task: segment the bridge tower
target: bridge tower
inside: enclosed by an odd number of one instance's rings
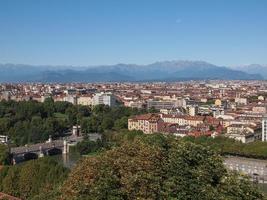
[[[42,150],[42,146],[39,146],[39,158],[44,157],[44,154]]]
[[[48,138],[47,143],[52,143],[52,137],[53,136],[49,135],[49,140]]]
[[[75,125],[77,126],[73,126],[72,130],[72,134],[73,136],[77,136],[77,137],[81,135],[81,126],[79,125]]]
[[[63,152],[61,153],[65,154],[68,154],[69,152],[69,146],[66,139],[64,139],[63,144]]]

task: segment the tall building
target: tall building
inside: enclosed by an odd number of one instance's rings
[[[224,115],[224,108],[220,106],[221,107],[218,106],[216,107],[211,107],[211,112],[212,110],[213,117],[217,118],[219,116]]]
[[[116,100],[115,96],[111,93],[106,93],[102,92],[100,93],[96,93],[93,98],[93,101],[92,102],[94,106],[97,105],[102,104],[107,105],[111,107],[117,106],[116,105]]]
[[[262,141],[267,141],[267,115],[264,115],[262,119]]]
[[[188,105],[187,108],[187,113],[191,116],[196,116],[198,112],[198,107],[194,105]]]

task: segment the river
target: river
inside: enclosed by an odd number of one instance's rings
[[[70,169],[74,167],[77,162],[82,158],[82,156],[75,152],[72,152],[68,154],[60,154],[52,156],[52,158],[53,158],[60,163],[62,163],[65,167],[70,168]]]

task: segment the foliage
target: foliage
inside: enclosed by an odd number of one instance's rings
[[[22,102],[8,101],[4,100],[0,102],[0,134],[9,136],[12,142],[16,145],[22,145],[30,143],[35,143],[47,140],[50,134],[54,139],[62,136],[74,125],[78,123],[82,125],[82,133],[87,134],[96,132],[101,133],[107,130],[112,130],[110,129],[118,130],[127,128],[128,116],[144,113],[146,110],[141,110],[123,107],[123,106],[111,108],[109,106],[101,105],[95,106],[92,110],[89,106],[73,105],[67,102],[54,102],[52,98],[48,98],[42,103],[35,101],[20,101]]]
[[[161,181],[157,175],[161,167],[161,158],[159,149],[147,146],[141,143],[134,146],[129,143],[119,148],[117,148],[99,156],[87,158],[79,165],[71,175],[69,180],[67,180],[63,188],[67,200],[68,199],[74,197],[78,197],[82,199],[121,199],[130,198],[135,199],[139,197],[145,199],[148,197],[145,193],[149,194],[149,192],[154,193],[159,189],[147,183],[152,183],[157,186]],[[84,177],[81,176],[82,169],[84,169]],[[124,185],[125,188],[120,188],[120,185]]]
[[[72,151],[76,151],[77,152],[81,155],[86,155],[88,154],[100,152],[111,149],[113,147],[118,146],[122,144],[126,141],[132,141],[136,138],[138,137],[142,138],[149,137],[142,133],[142,131],[138,131],[134,130],[130,131],[126,129],[120,129],[122,130],[114,131],[107,131],[102,134],[102,140],[92,141],[88,138],[90,137],[85,137],[83,141],[79,142],[75,147],[72,147]],[[160,133],[159,136],[161,135]]]
[[[0,135],[8,135],[13,143],[17,145],[23,145],[27,143],[35,143],[41,141],[47,140],[50,134],[53,137],[57,137],[61,136],[68,129],[70,125],[69,120],[64,118],[60,118],[54,115],[57,111],[58,114],[65,114],[67,107],[72,107],[73,105],[69,103],[63,102],[55,102],[51,99],[46,99],[44,103],[39,103],[35,101],[23,101],[19,102],[11,101],[4,101],[4,100],[0,102]]]
[[[104,105],[98,105],[93,108],[91,112],[90,117],[84,117],[81,121],[82,129],[83,133],[90,134],[88,133],[102,132],[106,130],[110,130],[112,129],[116,130],[127,129],[128,123],[128,117],[135,115],[141,114],[147,112],[146,110],[139,110],[135,108],[130,108],[121,106],[109,108],[111,107]]]
[[[49,135],[53,137],[60,137],[73,125],[79,123],[82,127],[82,132],[86,135],[96,132],[102,133],[102,141],[93,142],[87,139],[77,145],[76,150],[81,154],[98,153],[94,156],[89,157],[80,162],[72,172],[61,190],[61,184],[65,180],[68,170],[49,158],[45,158],[29,161],[20,165],[5,167],[0,171],[0,190],[18,197],[37,200],[48,199],[88,199],[179,199],[183,200],[196,199],[208,200],[213,199],[225,200],[223,199],[238,200],[263,199],[262,195],[254,188],[246,178],[234,173],[227,172],[219,155],[230,154],[260,158],[267,158],[266,143],[259,142],[248,144],[243,144],[234,140],[221,137],[214,138],[202,137],[195,138],[187,137],[180,139],[160,134],[145,135],[140,131],[131,131],[127,130],[128,117],[147,112],[143,110],[121,107],[110,108],[104,105],[99,105],[92,108],[85,106],[76,106],[66,102],[55,102],[51,99],[46,99],[44,103],[39,103],[35,101],[22,102],[6,101],[0,102],[0,134],[8,135],[16,145],[22,145],[28,143],[34,143],[48,139]],[[8,157],[6,146],[0,145],[0,163],[7,164]]]
[[[76,150],[79,154],[84,155],[91,153],[94,153],[100,151],[102,148],[103,150],[104,145],[102,141],[100,140],[95,141],[91,141],[88,139],[87,139],[80,142],[76,145]]]
[[[222,200],[227,199],[244,200],[263,199],[263,195],[249,182],[247,178],[229,172],[225,169],[221,158],[214,151],[209,148],[189,142],[185,142],[180,140],[173,140],[169,141],[170,138],[158,135],[144,136],[139,135],[132,141],[127,140],[120,146],[112,149],[96,156],[87,158],[77,165],[63,185],[61,198],[66,199],[128,199],[179,199],[184,200],[199,199],[206,200],[217,199]]]
[[[0,172],[0,191],[19,197],[23,199],[29,199],[39,194],[43,193],[47,193],[53,191],[55,187],[56,187],[65,180],[66,176],[67,176],[68,170],[51,158],[47,157],[35,160],[32,160],[19,165],[13,166],[7,166],[3,168]]]
[[[10,163],[10,155],[8,149],[8,147],[6,145],[0,144],[0,165],[6,165]]]
[[[267,157],[267,143],[265,142],[259,141],[245,144],[235,140],[224,137],[215,137],[215,138],[203,136],[201,137],[185,137],[181,140],[187,141],[191,141],[197,144],[201,144],[205,146],[209,146],[213,149],[218,152],[222,155],[227,155],[242,156],[246,157],[262,159],[266,159]]]

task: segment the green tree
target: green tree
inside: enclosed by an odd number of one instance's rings
[[[102,121],[101,126],[102,129],[105,130],[110,129],[114,126],[114,122],[111,116],[105,116]]]
[[[48,193],[53,192],[54,188],[58,188],[60,184],[64,181],[69,171],[56,161],[48,157],[35,160],[28,161],[19,165],[6,167],[5,169],[0,171],[0,189],[6,193],[19,197],[23,199],[30,199],[37,195],[44,193]]]
[[[76,107],[72,106],[73,107],[69,107],[66,109],[66,113],[68,116],[69,123],[72,125],[76,125],[77,123],[77,116],[78,112]]]
[[[83,141],[78,143],[76,147],[76,149],[81,155],[85,155],[87,154],[96,152],[100,150],[104,147],[102,142],[100,140],[94,141],[90,141],[88,138],[87,140],[83,140]]]
[[[125,141],[123,145],[113,149],[94,157],[88,157],[78,164],[64,184],[62,190],[63,191],[62,198],[65,199],[162,199],[175,199],[188,200],[186,199],[221,200],[244,200],[255,199],[259,200],[264,199],[263,195],[249,182],[247,178],[239,175],[230,173],[225,169],[221,158],[213,151],[208,148],[188,142],[173,141],[166,146],[168,139],[160,136],[150,137],[140,137],[136,137],[133,142]]]
[[[63,197],[66,199],[131,199],[147,199],[150,197],[156,197],[159,191],[161,179],[157,174],[161,173],[162,157],[158,148],[148,146],[138,142],[135,144],[128,143],[121,147],[107,152],[107,153],[95,157],[87,158],[73,171],[69,179],[66,181],[62,191],[64,191]]]
[[[46,112],[47,116],[50,116],[51,117],[55,111],[54,102],[55,101],[51,98],[46,98],[43,104],[44,110]]]
[[[8,149],[8,147],[6,145],[0,144],[0,165],[6,165],[10,163],[10,155]]]
[[[127,129],[128,125],[128,117],[123,117],[121,118],[116,120],[114,124],[114,128],[118,130],[123,129]]]
[[[58,102],[54,102],[54,104],[55,112],[64,113],[66,112],[66,109],[73,106],[71,103],[63,101],[56,101]]]
[[[2,135],[6,135],[8,131],[10,126],[11,126],[11,122],[10,118],[3,117],[5,118],[0,118],[0,134]]]
[[[182,199],[186,200],[193,199],[204,199],[202,200],[216,199],[219,195],[217,190],[223,177],[227,174],[227,172],[223,165],[221,158],[211,150],[202,146],[199,146],[192,143],[174,143],[168,154],[168,161],[166,167],[166,176],[168,177],[165,181],[163,185],[164,190],[164,197],[172,199]]]
[[[4,172],[5,176],[0,180],[0,184],[3,192],[14,195],[15,196],[19,196],[20,194],[18,188],[19,181],[18,183],[19,175],[19,167],[15,166],[13,167],[7,167],[8,171],[0,171],[0,174],[3,174]]]

